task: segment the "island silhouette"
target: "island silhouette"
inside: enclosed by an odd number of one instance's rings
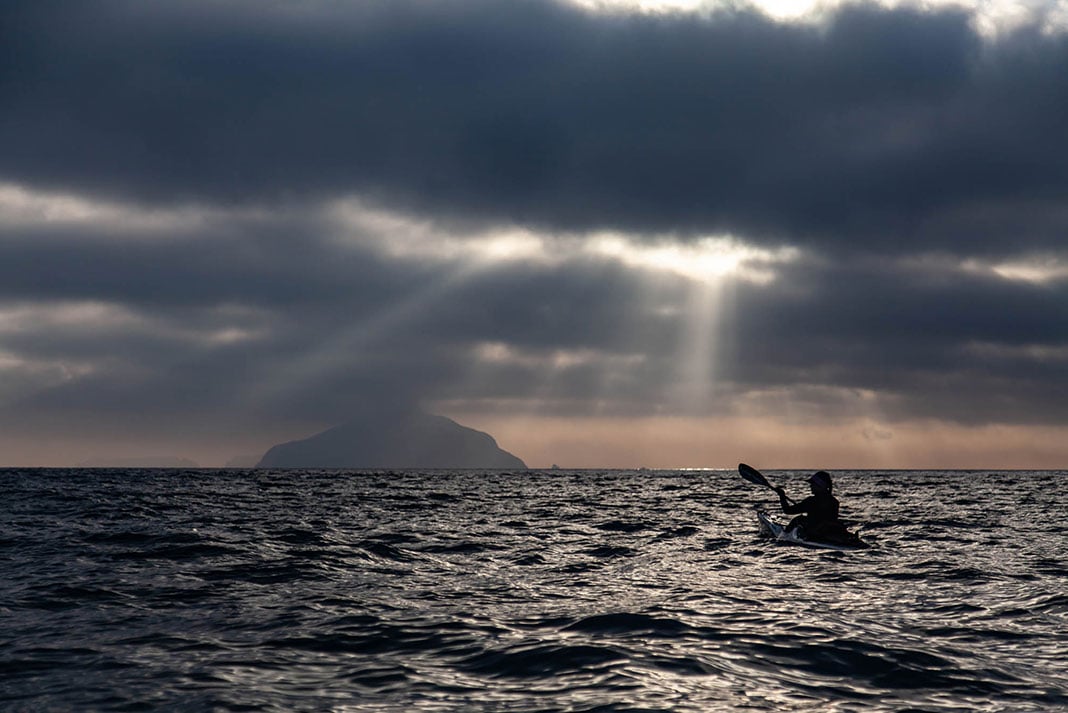
[[[451,419],[416,409],[384,409],[363,411],[337,426],[307,438],[276,445],[269,449],[255,467],[262,468],[303,468],[404,469],[415,468],[438,469],[526,469],[525,463],[514,455],[500,448],[494,438],[488,434],[459,424]]]

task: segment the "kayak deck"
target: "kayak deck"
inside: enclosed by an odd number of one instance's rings
[[[856,537],[856,544],[836,543],[805,539],[796,529],[789,529],[784,525],[776,521],[767,513],[763,511],[757,511],[756,514],[763,534],[777,541],[817,549],[825,549],[839,551],[851,551],[868,548],[868,544]]]

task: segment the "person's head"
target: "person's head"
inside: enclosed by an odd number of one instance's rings
[[[824,492],[830,494],[832,491],[832,482],[831,477],[826,471],[819,471],[810,476],[808,480],[813,493]]]

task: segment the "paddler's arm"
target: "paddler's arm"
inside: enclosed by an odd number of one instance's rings
[[[779,497],[781,507],[784,513],[789,514],[798,514],[804,512],[804,509],[794,503],[786,496],[784,488],[780,486],[775,488],[775,490]]]

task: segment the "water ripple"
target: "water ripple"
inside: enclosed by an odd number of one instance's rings
[[[4,710],[248,710],[701,711],[1068,711],[1068,594],[1068,535],[1055,516],[1068,509],[1068,475],[1061,473],[836,473],[845,513],[876,547],[858,553],[823,553],[769,543],[757,536],[753,507],[775,508],[774,496],[725,472],[589,472],[77,471],[0,470],[5,492],[0,508],[0,705]],[[803,492],[803,473],[780,472],[774,479]]]

